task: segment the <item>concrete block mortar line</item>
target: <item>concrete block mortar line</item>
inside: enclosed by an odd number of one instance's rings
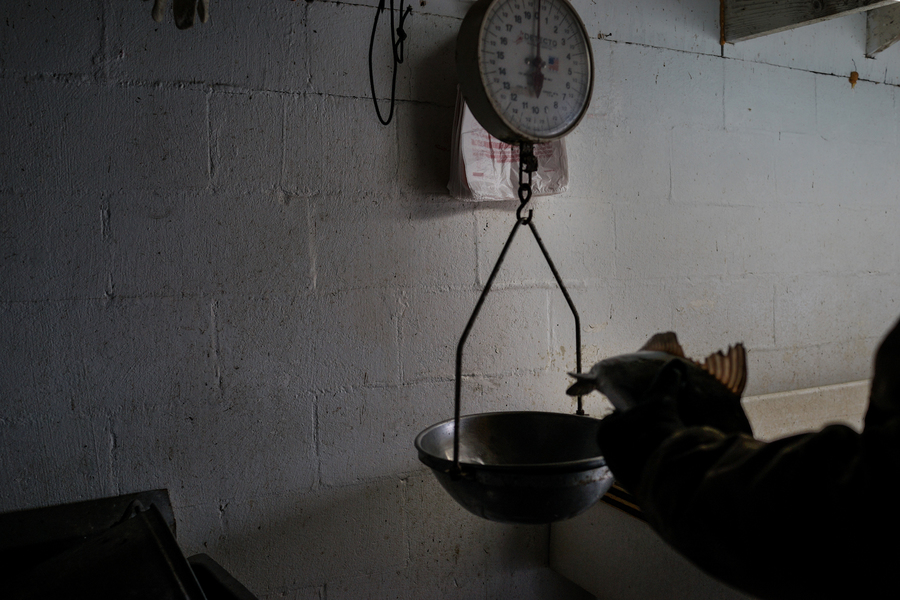
[[[101,197],[99,205],[99,229],[100,239],[103,246],[102,251],[105,255],[107,270],[107,281],[106,288],[102,296],[104,303],[108,305],[114,296],[114,283],[112,279],[112,256],[110,255],[112,251],[112,217],[108,194],[101,193]]]
[[[469,285],[429,285],[421,286],[415,285],[393,286],[371,286],[363,284],[344,286],[322,290],[317,287],[311,288],[311,292],[317,297],[323,297],[357,291],[370,291],[374,293],[407,292],[475,292],[480,293],[485,287],[476,281]],[[531,280],[519,282],[495,282],[491,288],[491,293],[497,291],[520,290],[560,289],[551,275],[548,271],[546,280]],[[563,278],[568,290],[586,290],[593,289],[600,280],[591,278],[570,280]],[[609,277],[602,280],[609,281]]]
[[[313,598],[309,596],[310,590],[314,590],[316,600],[327,600],[326,590],[327,582],[320,585],[297,587],[292,587],[282,588],[275,591],[271,591],[265,594],[255,596],[260,600],[294,600],[299,597],[306,598]],[[297,595],[302,593],[302,597]]]
[[[98,80],[90,75],[83,74],[44,72],[27,72],[8,69],[0,69],[0,80],[20,80],[26,84],[46,82],[56,83],[64,85],[98,85]]]
[[[216,93],[247,94],[253,93],[277,95],[285,97],[298,97],[326,99],[330,98],[348,100],[362,100],[371,103],[371,96],[363,95],[344,94],[331,92],[284,90],[276,89],[243,87],[232,84],[189,81],[155,82],[145,81],[143,85],[180,88],[190,85],[203,85],[210,86]],[[430,106],[441,108],[455,108],[455,102],[440,103],[428,100],[420,100],[408,98],[396,98],[394,103],[411,105]],[[400,131],[397,127],[396,134],[399,142]],[[393,127],[395,123],[393,119],[387,127]],[[134,85],[139,85],[142,83],[135,80]],[[395,107],[395,119],[397,112]]]
[[[703,52],[691,50],[661,46],[639,42],[617,40],[607,36],[604,36],[600,41],[617,44],[672,52],[676,53],[719,58],[721,54],[717,53]]]
[[[552,297],[548,293],[548,325],[550,329],[550,347],[547,351],[551,366],[556,359],[554,349],[560,347],[572,348],[572,357],[576,356],[576,326],[574,318],[570,309],[566,303],[561,315],[555,320],[553,310],[554,302]],[[561,332],[558,338],[553,322],[558,322],[566,333],[562,334]],[[574,362],[567,366],[567,370],[575,371],[577,366]],[[535,370],[535,375],[549,371],[549,364],[546,369]],[[579,321],[581,317],[579,307],[575,305],[576,311],[579,311]],[[582,364],[582,370],[586,369],[586,365]],[[583,323],[581,325],[582,329],[585,327]]]
[[[424,16],[430,16],[455,20],[461,22],[463,17],[444,14],[440,12],[431,12],[423,9],[428,8],[428,4],[407,1],[403,7],[404,11],[407,5],[413,8],[410,18],[417,15]],[[377,3],[367,2],[349,2],[341,0],[321,0],[329,4],[367,8],[375,9]],[[394,9],[395,17],[400,15],[400,7],[398,2]],[[386,14],[384,20],[389,20],[390,16]],[[385,10],[390,10],[390,6],[386,4]]]
[[[282,97],[281,112],[282,123],[280,139],[280,153],[279,182],[278,186],[281,193],[286,194],[285,183],[285,176],[287,165],[285,148],[287,141],[287,137],[286,133],[288,120],[287,102]],[[311,231],[312,227],[311,216],[309,208],[309,202],[307,202],[306,218],[307,222],[308,240],[313,237]],[[314,244],[309,244],[309,251],[312,253],[314,249]],[[313,282],[312,286],[314,290],[314,273],[310,273]]]
[[[314,483],[314,489],[320,489],[324,487],[323,480],[323,474],[321,452],[319,413],[319,402],[321,394],[313,394],[313,404],[312,408],[313,414],[313,442],[316,464],[316,479]]]
[[[409,475],[399,477],[399,481],[401,489],[400,496],[400,509],[403,515],[402,524],[403,530],[401,535],[405,546],[405,566],[408,567],[411,563],[412,558],[411,539],[410,530],[411,532],[410,517],[408,506],[409,501],[408,494],[409,496],[408,485]]]
[[[772,317],[771,322],[773,347],[778,348],[777,332],[778,332],[776,321],[776,309],[778,293],[777,292],[777,284],[773,283],[772,286],[771,313]]]
[[[668,163],[668,188],[667,203],[675,203],[674,190],[674,185],[673,160],[672,160],[674,148],[674,133],[673,135],[674,126],[670,128],[667,143],[666,159]],[[723,129],[724,127],[724,97],[723,99]]]
[[[311,89],[313,80],[312,71],[310,67],[310,57],[315,56],[318,50],[319,50],[309,36],[303,36],[307,46],[303,49],[303,53],[306,63],[305,67],[306,78],[305,85]],[[304,28],[308,27],[310,15],[311,2],[306,2],[303,11],[303,15],[300,23]],[[291,45],[293,45],[296,32],[292,23],[291,34]]]
[[[217,395],[221,401],[224,397],[224,393],[221,374],[220,345],[218,334],[218,300],[214,299],[210,301],[210,318],[209,322],[210,334],[210,351],[213,364],[214,374],[214,381]]]
[[[100,18],[100,47],[98,51],[98,55],[99,67],[96,73],[97,79],[109,80],[110,76],[110,71],[109,67],[111,60],[109,54],[108,23],[109,3],[108,0],[101,3]]]
[[[391,123],[385,126],[393,127],[393,133],[394,145],[397,149],[398,156],[399,156],[401,147],[401,129],[398,122],[399,119],[397,107],[395,105],[394,110],[394,115]],[[393,182],[401,182],[402,169],[401,160],[395,160]],[[398,196],[402,197],[402,191],[398,183],[396,188]],[[397,104],[397,99],[395,98],[393,103]]]
[[[227,522],[226,513],[226,509],[228,506],[228,501],[219,499],[216,504],[216,510],[217,508],[216,516],[220,530],[220,531],[224,532],[226,530]]]
[[[722,58],[727,61],[734,61],[755,64],[794,71],[798,71],[815,75],[819,75],[831,77],[836,77],[841,79],[845,79],[849,76],[849,72],[845,73],[832,73],[768,62],[760,60],[752,60],[744,58],[729,56],[723,56]],[[892,87],[900,87],[900,83],[889,83],[885,81],[879,81],[860,77],[857,82],[865,82],[886,85]]]
[[[560,290],[559,286],[548,269],[544,278],[540,279],[532,279],[510,282],[494,282],[491,287],[490,293],[499,291],[522,290]],[[588,290],[594,288],[599,279],[590,278],[569,280],[563,276],[563,282],[568,290]],[[484,282],[475,282],[474,288],[464,286],[446,287],[435,286],[432,291],[470,291],[474,289],[480,293],[484,288],[487,279],[487,275]],[[414,288],[418,290],[429,291],[422,288]],[[495,263],[491,263],[492,268]]]
[[[213,146],[213,125],[211,115],[211,104],[213,91],[211,86],[207,88],[205,96],[205,106],[207,127],[206,130],[207,138],[206,142],[207,150],[207,172],[208,182],[211,184],[215,179],[217,165],[215,159],[215,149]]]
[[[818,78],[813,77],[813,92],[814,120],[815,132],[818,133],[819,131],[818,108]],[[819,134],[821,138],[821,134]]]
[[[617,40],[608,37],[604,37],[602,41],[616,44],[620,44],[692,55],[714,57],[726,60],[743,62],[805,72],[818,75],[831,76],[842,78],[846,78],[849,73],[831,73],[767,62],[759,60],[752,60],[744,58],[724,55],[724,44],[720,53],[707,53],[642,43]],[[894,87],[900,87],[900,83],[887,83],[887,80],[880,81],[869,79],[860,78],[858,81],[882,84]],[[887,76],[887,70],[885,70],[885,80]]]
[[[318,246],[316,222],[312,203],[307,197],[306,206],[308,256],[309,264],[309,292],[314,295],[318,292],[317,275],[318,267],[317,248]]]
[[[548,367],[521,369],[503,372],[489,373],[462,372],[461,378],[462,384],[496,381],[505,381],[513,377],[530,376],[537,377],[548,372]],[[422,377],[405,381],[398,385],[390,384],[376,384],[361,386],[353,386],[330,391],[331,394],[337,391],[346,393],[358,389],[380,389],[414,387],[429,384],[454,383],[455,376],[444,376]]]
[[[214,93],[249,94],[255,93],[277,95],[285,97],[296,96],[371,101],[371,97],[349,94],[338,94],[330,92],[302,91],[264,88],[243,87],[219,82],[189,80],[173,80],[169,81],[142,79],[130,79],[107,77],[99,77],[82,74],[31,71],[26,72],[9,69],[0,69],[0,79],[23,79],[27,82],[51,82],[69,85],[106,85],[111,87],[168,90],[201,90]],[[434,101],[397,98],[396,103],[401,104],[431,106],[442,108],[454,108],[454,102],[438,103]],[[399,144],[399,128],[396,133]]]
[[[563,344],[562,340],[557,338],[554,322],[567,323],[569,328],[574,328],[573,318],[567,304],[565,309],[558,319],[554,319],[553,304],[553,290],[547,289],[544,295],[546,321],[548,330],[547,335],[548,348],[546,349],[549,363],[552,364],[554,355],[554,349]],[[557,285],[557,292],[563,301],[565,300]],[[574,337],[574,333],[569,342],[573,343]]]
[[[728,85],[727,79],[724,75],[726,62],[724,63],[725,56],[724,51],[724,43],[722,46],[722,53],[721,58],[723,62],[722,93],[721,98],[721,107],[722,129],[727,131],[727,120],[726,93]],[[671,162],[671,154],[670,156],[670,164]]]
[[[100,214],[100,236],[102,242],[110,242],[110,230],[111,210],[105,194],[102,194],[103,198],[101,199]]]
[[[106,410],[106,418],[108,442],[107,451],[107,474],[108,480],[107,482],[109,495],[116,496],[121,495],[118,479],[115,475],[115,452],[118,440],[114,428],[112,411]]]
[[[398,367],[398,382],[405,382],[405,375],[403,365],[402,349],[403,345],[402,325],[406,310],[409,308],[409,299],[406,290],[400,290],[397,300],[399,305],[399,309],[395,320],[397,344],[396,351],[396,359]]]

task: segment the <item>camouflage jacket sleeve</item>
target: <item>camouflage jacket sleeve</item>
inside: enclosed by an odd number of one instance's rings
[[[704,426],[687,427],[678,421],[675,398],[665,397],[604,421],[599,442],[616,477],[634,493],[650,524],[667,542],[709,574],[759,598],[867,598],[900,597],[900,582],[893,574],[900,562],[897,540],[900,533],[900,511],[896,505],[900,488],[900,338],[896,328],[886,339],[878,353],[871,399],[862,434],[840,424],[765,444],[744,434],[724,432]]]

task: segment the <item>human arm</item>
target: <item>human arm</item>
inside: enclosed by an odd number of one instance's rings
[[[678,385],[664,380],[653,386],[647,400],[628,412],[611,415],[601,426],[600,445],[614,474],[636,497],[649,522],[665,540],[708,573],[742,590],[763,598],[896,597],[898,586],[892,574],[900,562],[895,540],[900,532],[897,510],[900,436],[897,375],[900,358],[900,336],[895,328],[883,343],[877,355],[873,390],[864,433],[836,424],[823,430],[765,443],[742,434],[725,432],[699,424],[684,425],[677,415]]]

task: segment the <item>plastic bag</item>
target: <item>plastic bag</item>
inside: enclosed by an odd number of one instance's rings
[[[458,90],[454,122],[451,157],[451,172],[448,188],[452,196],[458,199],[481,201],[518,200],[519,171],[519,146],[502,142],[490,135],[476,120],[466,105],[461,93]],[[553,142],[534,145],[534,153],[538,161],[538,169],[532,176],[532,195],[537,196],[559,194],[566,190],[568,182],[568,167],[564,138]]]

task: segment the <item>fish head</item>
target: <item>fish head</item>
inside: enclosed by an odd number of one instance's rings
[[[617,410],[627,410],[646,400],[648,391],[665,365],[677,360],[680,384],[679,399],[679,412],[686,423],[711,425],[726,431],[750,432],[750,427],[741,407],[740,398],[746,383],[746,354],[742,344],[730,347],[726,353],[718,352],[707,357],[702,363],[686,357],[674,332],[656,333],[639,351],[607,358],[599,362],[586,374],[572,374],[578,381],[567,390],[568,395],[583,395],[596,389],[609,399]]]
[[[592,376],[595,389],[608,398],[615,408],[619,410],[626,410],[633,407],[644,395],[656,375],[665,363],[675,358],[669,353],[657,351],[640,351],[632,353],[620,355],[602,360],[591,369],[590,375]]]

